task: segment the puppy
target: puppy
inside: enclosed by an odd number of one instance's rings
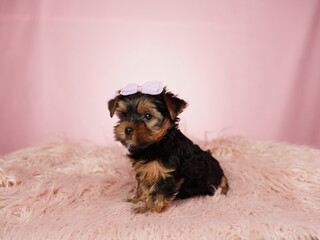
[[[166,210],[170,202],[175,199],[184,199],[201,195],[213,195],[219,186],[222,194],[226,194],[228,190],[228,182],[217,160],[211,156],[210,150],[204,151],[190,140],[178,129],[179,115],[187,106],[186,102],[164,88],[161,82],[149,82],[141,87],[135,84],[130,84],[119,92],[119,94],[108,102],[108,106],[111,118],[116,114],[120,120],[114,128],[115,139],[123,144],[129,151],[128,155],[131,160],[138,184],[137,187],[136,195],[127,201],[134,203],[143,202],[143,205],[134,209],[135,213],[154,212],[162,212]]]

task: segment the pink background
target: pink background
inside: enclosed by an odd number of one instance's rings
[[[139,0],[132,1],[80,0],[32,1],[2,0],[0,4],[0,154],[54,139],[64,134],[75,139],[86,139],[101,144],[113,144],[112,127],[117,120],[108,117],[106,102],[115,95],[115,91],[130,82],[143,83],[150,80],[160,80],[172,90],[191,104],[182,115],[181,128],[187,135],[203,139],[216,137],[222,134],[241,135],[255,139],[283,141],[320,147],[320,93],[320,0],[274,0],[256,1],[252,0],[232,1],[205,0],[183,1],[157,1]]]

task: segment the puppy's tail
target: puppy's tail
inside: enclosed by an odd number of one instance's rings
[[[221,181],[219,186],[221,189],[221,194],[222,194],[226,195],[229,189],[228,181],[226,177],[224,176],[222,176]]]

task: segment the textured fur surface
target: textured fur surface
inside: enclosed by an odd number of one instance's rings
[[[218,158],[230,181],[230,189],[227,196],[221,195],[219,191],[213,196],[209,196],[173,201],[169,210],[160,214],[152,213],[137,215],[131,212],[131,204],[125,201],[135,190],[136,184],[130,163],[125,155],[126,151],[121,147],[104,147],[86,143],[78,143],[67,139],[30,148],[9,154],[0,158],[0,239],[169,239],[307,239],[320,239],[320,151],[306,147],[285,144],[251,141],[234,137],[228,137],[201,144],[204,148],[210,148],[214,156]]]

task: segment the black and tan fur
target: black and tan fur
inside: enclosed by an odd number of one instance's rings
[[[221,193],[226,194],[228,190],[228,182],[217,160],[211,156],[210,151],[203,151],[182,133],[178,128],[178,115],[186,108],[187,103],[170,92],[165,89],[160,95],[150,95],[139,93],[127,96],[118,95],[113,99],[109,101],[108,106],[111,118],[115,113],[119,118],[119,122],[114,128],[115,139],[127,147],[129,151],[128,155],[132,162],[138,184],[136,195],[127,201],[134,203],[143,202],[142,206],[135,208],[135,212],[140,213],[149,211],[156,212],[162,212],[166,210],[170,202],[177,198],[182,199],[202,195],[213,195],[217,188],[221,187]]]

